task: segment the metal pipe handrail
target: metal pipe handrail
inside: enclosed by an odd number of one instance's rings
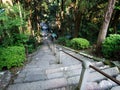
[[[99,69],[94,66],[90,65],[89,66],[89,67],[95,70],[103,75],[111,80],[119,85],[120,85],[120,81],[112,77]],[[60,50],[63,52],[76,59],[80,61],[85,64],[86,61],[84,61],[68,53],[63,50]],[[85,66],[85,65],[84,64],[84,66]]]
[[[63,52],[76,59],[82,62],[84,62],[82,60],[68,53],[63,50],[60,50]]]

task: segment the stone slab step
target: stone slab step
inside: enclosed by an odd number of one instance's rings
[[[88,76],[89,80],[88,78],[88,81],[99,81],[104,79],[107,78],[98,72],[92,72],[94,73],[90,73]],[[119,74],[119,71],[117,67],[112,67],[114,68],[110,68],[102,70],[102,71],[111,76],[115,76]]]
[[[93,66],[100,67],[104,66],[103,62],[93,62],[93,64],[92,62]]]
[[[101,90],[100,87],[97,82],[90,82],[85,85],[85,90]]]
[[[117,85],[117,84],[112,81],[108,80],[103,80],[99,82],[99,85],[102,90],[109,90],[113,87]]]
[[[72,65],[68,66],[64,67],[66,66],[57,68],[48,69],[46,70],[46,74],[54,73],[59,72],[67,71],[77,69],[81,69],[82,68],[81,64],[77,64],[79,65]]]
[[[116,87],[117,85],[114,84],[114,86],[110,81],[106,80],[102,80],[100,83],[96,82],[88,82],[85,86],[85,90],[111,90],[112,87]],[[116,90],[120,90],[120,89],[114,89]]]
[[[64,77],[64,73],[62,72],[58,72],[54,73],[51,73],[46,75],[47,77],[47,79],[51,79],[60,78]]]
[[[81,69],[77,68],[79,69],[75,69],[75,68],[72,70],[62,71],[62,72],[48,73],[46,75],[48,80],[49,79],[62,78],[63,77],[68,78],[76,76],[80,76],[81,72]]]
[[[120,81],[120,73],[116,78],[116,79]]]
[[[71,70],[64,72],[65,77],[67,78],[76,76],[80,76],[82,69],[74,69],[76,70]]]
[[[111,89],[112,90],[120,90],[120,86],[116,86]]]
[[[75,77],[71,77],[67,78],[68,83],[69,87],[71,85],[75,85],[79,83],[80,76],[73,76]]]
[[[47,76],[44,74],[33,74],[26,76],[23,81],[23,82],[27,83],[25,82],[32,82],[39,81],[43,81],[47,79]]]
[[[42,81],[33,82],[29,83],[25,83],[10,85],[8,88],[8,90],[45,90],[50,89],[48,90],[52,89],[50,90],[57,88],[63,87],[67,86],[67,80],[64,78],[57,78],[59,79],[54,79]]]
[[[105,66],[97,67],[97,68],[101,70],[107,69],[111,67],[108,65],[103,65]],[[94,69],[90,68],[90,73],[95,72],[96,72]]]

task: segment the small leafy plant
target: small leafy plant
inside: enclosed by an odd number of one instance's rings
[[[83,38],[73,38],[71,41],[71,47],[78,50],[88,48],[90,44],[89,45],[89,41]]]
[[[23,63],[25,59],[25,51],[24,46],[10,46],[12,47],[3,48],[5,47],[0,47],[0,70],[4,69],[2,68],[11,69],[9,68],[14,67],[23,65]]]
[[[111,58],[118,59],[119,61],[120,57],[120,35],[118,34],[111,34],[110,36],[106,38],[102,45],[102,51],[103,55],[107,58]]]

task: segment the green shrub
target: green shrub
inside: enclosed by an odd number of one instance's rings
[[[81,38],[73,38],[71,41],[71,47],[78,50],[88,48],[89,46],[89,41],[85,39]]]
[[[118,34],[111,34],[110,36],[106,38],[102,45],[102,51],[103,55],[107,58],[112,58],[117,59],[115,58],[120,59],[120,55],[117,54],[120,54],[120,35]]]
[[[1,71],[3,67],[4,68],[10,69],[12,67],[18,66],[22,65],[25,59],[25,51],[24,46],[12,46],[10,47],[5,48],[1,47],[0,50],[0,69]]]

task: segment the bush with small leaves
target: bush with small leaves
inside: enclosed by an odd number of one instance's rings
[[[25,50],[24,46],[11,46],[10,48],[10,46],[6,48],[2,47],[0,47],[0,70],[4,69],[2,68],[11,69],[9,68],[19,66],[23,65],[23,63],[25,59]]]
[[[89,41],[83,38],[73,38],[70,43],[71,43],[71,47],[74,49],[81,50],[79,49],[84,49],[88,48],[90,44],[89,45]]]
[[[110,36],[106,38],[104,42],[102,44],[102,51],[103,55],[107,58],[111,58],[120,60],[120,55],[117,54],[120,54],[120,35],[118,34],[111,34]]]

